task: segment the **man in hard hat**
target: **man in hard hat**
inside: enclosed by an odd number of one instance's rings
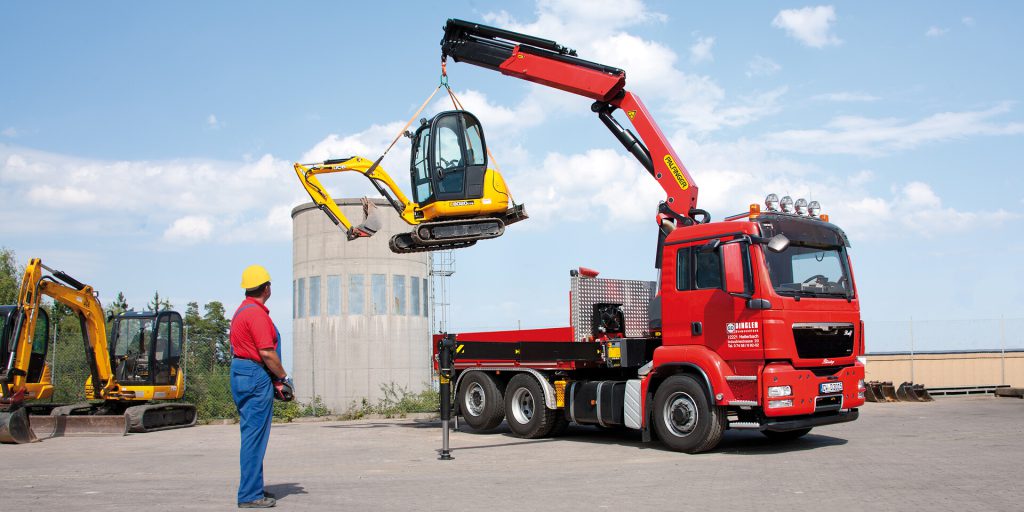
[[[238,508],[269,508],[275,506],[276,498],[263,490],[263,461],[270,433],[274,398],[290,402],[294,396],[293,385],[281,362],[280,351],[280,334],[271,319],[266,304],[271,295],[271,279],[266,269],[259,265],[252,265],[243,270],[241,286],[245,291],[245,299],[235,312],[231,322],[230,339],[233,355],[230,380],[232,396],[239,412],[241,436],[240,463],[241,475],[237,498]]]

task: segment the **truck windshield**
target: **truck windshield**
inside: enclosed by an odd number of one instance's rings
[[[771,280],[775,291],[781,295],[821,297],[837,297],[841,298],[852,297],[852,291],[846,264],[845,249],[840,247],[826,248],[791,245],[786,250],[779,253],[765,251]]]

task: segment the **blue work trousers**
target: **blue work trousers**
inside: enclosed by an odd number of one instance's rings
[[[240,470],[241,474],[237,497],[239,503],[255,501],[263,498],[263,462],[269,438],[273,412],[274,388],[271,380],[265,368],[254,361],[236,358],[232,360],[230,381],[232,395],[240,416],[241,445],[240,450]]]

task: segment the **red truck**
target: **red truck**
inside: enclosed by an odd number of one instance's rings
[[[657,281],[603,279],[585,268],[571,272],[570,327],[456,334],[454,387],[457,413],[474,429],[491,430],[505,420],[513,433],[526,439],[558,434],[571,423],[638,429],[646,442],[655,434],[670,449],[692,453],[714,449],[726,429],[752,429],[778,440],[799,438],[815,427],[855,420],[864,401],[864,368],[857,358],[864,353],[864,335],[845,233],[820,212],[819,204],[769,194],[764,209],[753,203],[746,212],[713,223],[708,213],[697,208],[697,185],[637,96],[625,89],[625,71],[578,58],[575,52],[552,41],[459,20],[448,20],[442,44],[443,56],[594,99],[592,110],[665,191],[668,198],[658,206]],[[622,110],[640,136],[618,124],[612,113]]]

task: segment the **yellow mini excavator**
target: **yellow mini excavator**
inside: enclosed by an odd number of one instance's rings
[[[388,246],[395,253],[423,252],[468,247],[483,239],[495,238],[503,234],[506,225],[528,218],[522,205],[515,205],[499,171],[487,168],[488,157],[482,128],[477,118],[467,110],[441,112],[429,120],[423,119],[415,133],[405,132],[412,140],[411,163],[412,201],[408,198],[379,164],[358,156],[328,160],[321,163],[293,164],[296,174],[313,201],[334,223],[344,229],[349,240],[372,236],[383,224],[372,202],[363,200],[365,221],[354,227],[318,179],[317,175],[352,171],[364,174],[397,212],[402,220],[413,227],[412,231],[393,236]]]
[[[0,379],[4,401],[0,415],[0,442],[30,442],[35,438],[65,435],[122,434],[129,432],[144,432],[192,426],[196,420],[196,408],[190,404],[169,402],[183,398],[185,390],[185,375],[181,363],[184,346],[182,318],[177,312],[170,311],[125,313],[112,318],[111,337],[108,341],[103,309],[93,289],[63,272],[47,268],[39,259],[32,259],[27,266],[20,290],[16,316],[23,319],[4,336],[4,346],[11,347],[7,365]],[[47,398],[52,391],[45,365],[45,348],[37,349],[38,326],[48,326],[40,301],[44,295],[68,307],[79,317],[90,375],[85,384],[86,399],[95,401],[70,405],[24,404],[25,399]],[[33,376],[40,374],[40,384],[34,384]],[[33,385],[40,390],[32,396]]]

